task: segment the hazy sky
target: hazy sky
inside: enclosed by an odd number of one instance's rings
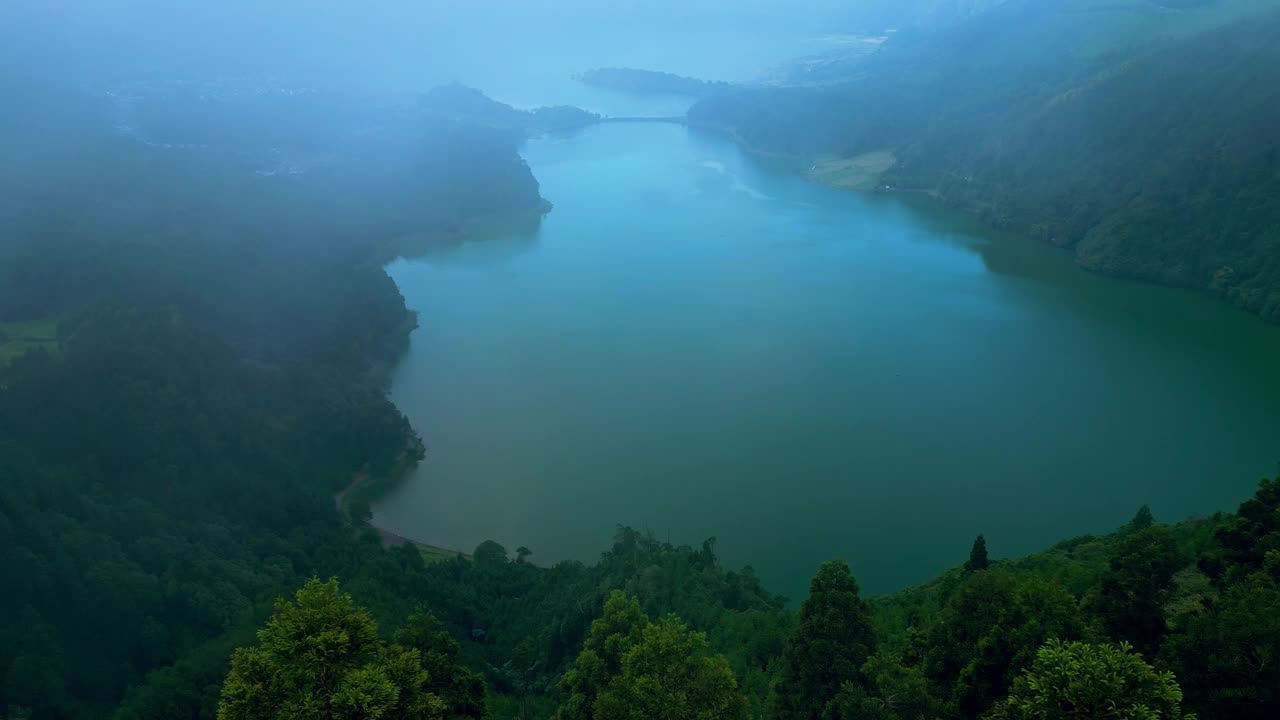
[[[590,43],[615,32],[644,33],[651,48],[686,42],[685,34],[693,29],[717,33],[828,31],[849,23],[850,9],[881,4],[881,0],[511,0],[90,0],[6,0],[0,37],[9,71],[86,77],[179,76],[216,72],[230,74],[278,73],[370,82],[403,81],[417,64],[447,63],[452,50],[465,43],[469,54],[490,53],[495,63],[537,61],[530,57],[546,47],[563,52],[565,42]]]

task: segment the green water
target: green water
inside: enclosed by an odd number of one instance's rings
[[[417,539],[468,550],[486,538],[534,550],[534,561],[590,560],[607,547],[616,524],[628,524],[686,544],[714,535],[726,564],[751,564],[774,590],[799,597],[818,562],[845,557],[869,592],[885,592],[918,582],[965,559],[974,534],[985,533],[994,556],[1025,554],[1075,534],[1110,531],[1146,502],[1165,521],[1234,508],[1280,460],[1280,332],[1203,295],[1105,279],[1076,269],[1066,254],[1033,241],[1000,237],[902,198],[839,193],[766,168],[720,138],[668,125],[614,125],[526,146],[525,155],[555,208],[536,233],[474,243],[389,267],[421,325],[395,375],[392,395],[428,444],[428,458],[408,483],[375,507],[376,522]]]

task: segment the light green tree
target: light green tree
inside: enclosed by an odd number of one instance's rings
[[[367,611],[355,605],[350,595],[341,592],[335,579],[323,583],[314,578],[297,592],[294,602],[278,599],[274,614],[258,635],[259,647],[237,649],[232,657],[231,669],[223,686],[218,711],[219,720],[437,720],[443,717],[444,703],[426,690],[430,678],[422,668],[418,650],[397,645],[385,646],[378,639],[376,624]]]
[[[555,717],[559,720],[747,720],[747,704],[725,657],[709,653],[704,634],[692,632],[673,616],[651,624],[636,601],[615,590],[605,605],[604,615],[593,623],[592,631],[576,661],[561,683],[566,697]]]
[[[1031,668],[1016,680],[1007,699],[999,703],[986,717],[990,720],[1194,720],[1194,716],[1181,711],[1182,692],[1171,672],[1157,672],[1125,643],[1118,645],[1063,642],[1055,639],[1047,642],[1040,650]]]

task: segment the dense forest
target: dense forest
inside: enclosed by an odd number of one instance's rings
[[[895,34],[878,52],[848,62],[836,80],[817,85],[740,89],[705,99],[690,111],[690,122],[725,129],[757,151],[791,158],[802,168],[873,154],[894,156],[875,184],[882,189],[926,192],[1000,227],[1070,248],[1083,266],[1113,275],[1210,290],[1236,305],[1280,323],[1280,267],[1276,263],[1280,219],[1280,126],[1272,120],[1280,113],[1280,5],[1269,1],[1204,0],[1176,3],[1135,0],[1007,0],[949,20]]]
[[[779,718],[1096,717],[1056,706],[1119,707],[1116,717],[1272,717],[1277,710],[1280,586],[1280,483],[1268,482],[1234,514],[1162,527],[1145,510],[1112,536],[1078,538],[1026,559],[992,562],[980,536],[962,566],[922,586],[883,598],[863,598],[848,566],[838,560],[818,568],[808,596],[789,601],[766,590],[750,569],[724,569],[710,539],[700,547],[674,546],[624,527],[597,562],[537,566],[535,552],[484,543],[469,557],[442,558],[409,545],[385,547],[358,507],[339,508],[333,496],[357,477],[391,477],[423,452],[412,429],[385,395],[385,374],[415,322],[380,263],[423,242],[460,242],[483,219],[535,217],[545,210],[535,181],[515,151],[513,133],[442,118],[438,107],[408,112],[421,134],[405,162],[335,161],[298,174],[262,173],[259,159],[181,151],[115,133],[84,134],[60,172],[8,199],[2,303],[7,355],[0,372],[0,561],[6,585],[0,656],[0,709],[11,718],[340,717],[775,717]],[[65,120],[77,124],[100,109],[90,103]],[[1064,680],[1082,673],[1099,681],[1082,689]],[[139,132],[174,131],[153,118]],[[347,638],[328,650],[314,644],[328,637]]]
[[[393,480],[424,455],[421,439],[386,395],[388,374],[416,321],[382,265],[431,244],[478,242],[492,223],[536,224],[549,207],[516,145],[523,136],[578,128],[598,118],[571,107],[519,111],[455,85],[418,97],[355,98],[269,87],[240,92],[183,86],[122,87],[91,95],[25,81],[5,93],[34,99],[0,111],[6,165],[0,171],[0,677],[0,718],[38,720],[212,718],[837,719],[1280,718],[1280,480],[1264,480],[1235,512],[1161,525],[1145,507],[1113,534],[1075,538],[1028,557],[1002,560],[998,536],[955,549],[956,567],[925,584],[884,597],[864,598],[849,564],[835,559],[816,568],[806,597],[784,598],[766,589],[751,568],[724,568],[711,538],[694,548],[621,526],[596,561],[538,564],[536,549],[485,542],[464,557],[386,541],[367,521],[367,507],[334,499],[357,479]],[[690,113],[693,121],[728,128],[753,147],[806,160],[893,149],[884,184],[927,190],[996,222],[1074,248],[1082,263],[1107,272],[1213,289],[1249,310],[1280,320],[1279,169],[1276,14],[1239,23],[1217,3],[1165,2],[1186,9],[1140,43],[1083,48],[1077,2],[964,4],[929,36],[858,60],[838,85],[716,92]],[[1145,24],[1150,4],[1133,1],[1123,16]],[[332,119],[294,133],[299,116]],[[997,118],[985,109],[995,101],[1015,110]],[[992,28],[1018,26],[1016,41]]]
[[[39,123],[7,113],[6,139],[19,149],[6,169],[0,296],[0,559],[6,581],[0,656],[0,708],[29,708],[34,717],[102,717],[145,678],[168,693],[137,691],[129,706],[186,703],[200,704],[226,659],[229,632],[252,619],[256,604],[315,574],[356,578],[378,555],[341,522],[332,497],[358,474],[385,474],[421,453],[414,432],[385,395],[385,372],[403,347],[414,320],[381,264],[401,245],[457,241],[477,219],[535,220],[545,209],[536,183],[509,136],[486,129],[405,119],[413,153],[392,133],[385,147],[307,167],[308,148],[288,147],[268,153],[224,152],[215,133],[179,123],[180,102],[164,89],[134,104],[124,124],[115,101],[48,92],[64,113],[45,107]],[[311,112],[315,102],[276,93],[273,113]],[[187,667],[205,670],[218,668],[188,688],[173,685]],[[260,137],[272,126],[242,121]],[[177,145],[170,135],[200,140]]]

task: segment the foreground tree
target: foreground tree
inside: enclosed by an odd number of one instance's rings
[[[872,686],[871,691],[853,683],[845,683],[838,694],[824,709],[824,720],[917,720],[945,717],[945,707],[930,694],[927,680],[919,669],[903,665],[897,658],[879,653],[864,665],[863,672]]]
[[[274,615],[258,634],[259,647],[235,650],[217,711],[220,720],[441,720],[445,707],[439,698],[427,691],[429,677],[421,665],[418,651],[397,645],[385,646],[378,639],[376,624],[367,611],[355,605],[350,595],[341,592],[335,579],[323,583],[314,578],[298,591],[293,603],[278,599]]]
[[[1114,639],[1130,643],[1148,658],[1154,657],[1167,628],[1164,609],[1172,591],[1174,574],[1186,564],[1171,533],[1165,527],[1153,527],[1124,536],[1109,563],[1109,567],[1102,579],[1102,586],[1093,606],[1109,636]]]
[[[482,676],[458,664],[459,644],[430,611],[422,610],[408,617],[406,625],[394,634],[395,644],[419,651],[423,668],[429,675],[428,690],[445,704],[444,716],[450,720],[465,718],[479,720],[485,716],[485,684]]]
[[[1255,495],[1239,505],[1236,517],[1218,531],[1215,536],[1221,549],[1221,557],[1215,558],[1204,569],[1221,584],[1227,585],[1242,581],[1257,571],[1266,571],[1273,582],[1280,582],[1280,523],[1280,478],[1261,480]]]
[[[592,623],[591,631],[572,668],[561,679],[561,688],[565,697],[556,713],[557,720],[588,720],[593,717],[596,700],[604,691],[613,678],[621,673],[623,655],[640,640],[648,621],[637,600],[628,597],[620,591],[614,591],[605,603],[603,615]]]
[[[1206,612],[1191,619],[1183,630],[1169,639],[1161,651],[1161,659],[1178,670],[1190,706],[1209,718],[1231,718],[1235,720],[1266,720],[1280,717],[1280,587],[1264,578],[1257,577],[1232,588]]]
[[[1039,652],[1033,666],[1015,682],[1008,698],[997,705],[987,717],[991,720],[1164,720],[1181,718],[1194,720],[1194,716],[1181,711],[1182,693],[1172,673],[1156,671],[1126,644],[1115,646],[1050,640]]]
[[[575,663],[575,667],[565,674],[561,686],[566,696],[555,717],[559,720],[647,720],[652,717],[667,720],[747,720],[747,700],[738,692],[736,681],[725,657],[708,653],[705,636],[690,631],[673,616],[651,624],[636,600],[627,598],[621,591],[614,591],[605,605],[604,615],[593,623],[591,633]]]
[[[861,668],[875,652],[876,646],[869,606],[859,595],[859,587],[847,563],[837,560],[824,563],[811,581],[809,596],[802,604],[798,623],[784,649],[782,672],[771,699],[773,714],[779,719],[814,720],[821,719],[827,706],[848,684],[867,693],[873,689]]]
[[[922,639],[922,669],[938,697],[949,700],[952,715],[968,720],[980,716],[1005,697],[1015,677],[1032,664],[1039,649],[1049,638],[1078,639],[1084,635],[1085,627],[1074,598],[1057,584],[1041,581],[1018,582],[1014,575],[995,569],[970,575],[957,589],[933,625]]]

